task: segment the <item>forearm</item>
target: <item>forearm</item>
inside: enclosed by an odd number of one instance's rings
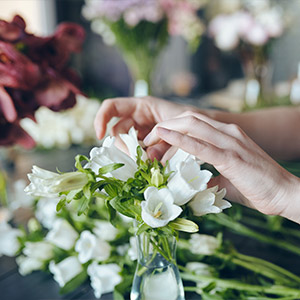
[[[268,153],[276,159],[291,160],[300,159],[300,107],[281,107],[279,108],[273,108],[260,110],[251,112],[239,113],[230,113],[214,110],[206,111],[207,115],[219,121],[226,123],[234,123],[241,127],[249,137],[250,137],[261,147]]]

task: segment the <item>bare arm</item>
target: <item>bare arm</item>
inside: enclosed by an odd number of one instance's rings
[[[300,158],[300,107],[275,107],[277,108],[272,108],[249,112],[241,113],[229,113],[215,110],[205,111],[205,114],[218,121],[226,123],[232,123],[236,124],[243,129],[246,134],[268,153],[273,157],[277,159],[288,160],[295,160]]]

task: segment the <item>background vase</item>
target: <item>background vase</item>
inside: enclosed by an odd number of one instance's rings
[[[138,256],[138,260],[131,291],[130,300],[184,300],[184,292],[183,285],[176,262],[176,246],[177,242],[174,236],[154,236],[149,233],[144,232],[136,237]]]
[[[243,70],[245,78],[245,86],[244,101],[243,110],[266,107],[274,105],[272,88],[273,66],[271,61],[269,58],[269,53],[270,49],[267,47],[260,47],[247,45],[241,49],[239,55],[241,59],[242,65]]]

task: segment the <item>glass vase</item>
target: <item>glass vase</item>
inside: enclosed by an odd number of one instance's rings
[[[176,262],[176,248],[177,242],[174,236],[157,236],[144,232],[136,237],[138,256],[138,260],[131,291],[130,300],[184,300],[184,292],[183,285]]]

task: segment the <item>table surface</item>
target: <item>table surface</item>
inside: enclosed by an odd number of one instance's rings
[[[31,274],[26,276],[22,276],[18,273],[18,269],[14,258],[3,256],[0,259],[0,300],[19,300],[23,299],[36,300],[55,300],[62,299],[91,300],[96,299],[89,282],[87,282],[69,294],[63,295],[59,295],[59,286],[53,279],[52,275],[39,271],[34,272]],[[241,253],[256,256],[267,260],[277,264],[293,272],[298,275],[300,275],[300,261],[299,256],[258,242],[255,240],[245,237],[238,236],[231,233],[226,233],[225,236],[226,239],[234,240],[236,246]],[[186,300],[192,300],[200,299],[200,296],[195,294],[186,294]],[[113,293],[102,295],[101,300],[113,300]]]

